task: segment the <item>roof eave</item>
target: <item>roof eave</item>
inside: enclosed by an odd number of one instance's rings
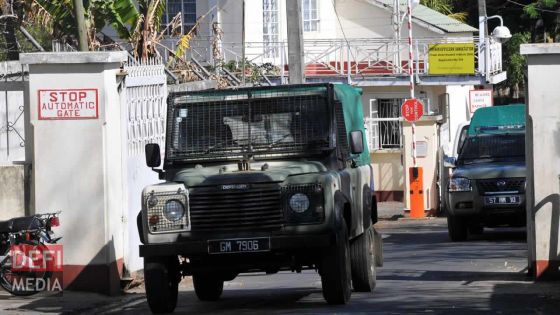
[[[472,30],[456,31],[449,31],[435,25],[429,22],[420,19],[414,16],[413,13],[412,19],[414,23],[442,35],[448,33],[455,33],[478,32],[478,29],[474,28],[469,25],[465,24],[467,26]],[[383,9],[389,12],[392,12],[392,7],[379,2],[375,0],[365,0],[370,4]]]

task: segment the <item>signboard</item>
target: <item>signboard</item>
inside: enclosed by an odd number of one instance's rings
[[[469,108],[471,115],[479,108],[493,106],[493,90],[489,89],[485,90],[470,90],[469,95]]]
[[[428,142],[424,141],[416,141],[416,154],[417,158],[423,158],[427,157],[428,153]]]
[[[99,117],[98,108],[98,89],[56,89],[51,90],[38,90],[38,120],[67,120],[96,119]]]
[[[424,107],[420,100],[416,99],[409,99],[405,101],[401,107],[401,114],[404,119],[410,122],[413,122],[421,118],[424,114]]]
[[[444,44],[433,44],[429,45],[429,74],[433,75],[470,74],[471,75],[475,73],[475,48],[474,43],[448,43]]]

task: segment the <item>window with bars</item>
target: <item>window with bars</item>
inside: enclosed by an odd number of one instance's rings
[[[303,27],[305,32],[310,32],[319,31],[319,7],[318,0],[303,0]]]
[[[402,124],[400,120],[400,107],[404,100],[405,99],[372,99],[370,102],[370,117],[366,119],[366,124],[368,131],[367,135],[369,147],[373,150],[393,149],[397,149],[401,148],[401,144]]]
[[[263,31],[264,53],[265,58],[273,58],[278,56],[279,29],[278,16],[279,15],[278,8],[278,0],[263,0]]]
[[[197,18],[196,13],[196,0],[168,0],[166,8],[165,20],[166,24],[169,24],[177,14],[182,13],[182,26],[181,34],[187,34],[196,23]]]

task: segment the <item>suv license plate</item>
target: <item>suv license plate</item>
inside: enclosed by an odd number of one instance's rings
[[[520,204],[520,196],[496,196],[494,197],[485,197],[485,204],[488,205],[516,205]]]
[[[270,238],[250,238],[246,239],[239,239],[217,240],[208,240],[208,253],[211,254],[236,253],[253,252],[257,252],[270,251]]]

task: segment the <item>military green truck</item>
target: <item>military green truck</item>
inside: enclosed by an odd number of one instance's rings
[[[448,186],[448,202],[447,215],[449,236],[454,241],[465,241],[470,234],[482,234],[485,227],[514,226],[520,227],[526,224],[525,190],[526,186],[525,139],[525,105],[505,105],[477,109],[469,125],[467,135],[460,148]]]
[[[324,297],[329,304],[344,304],[349,300],[352,288],[356,291],[373,292],[376,282],[376,267],[382,266],[382,239],[372,226],[377,220],[377,207],[374,195],[373,172],[366,143],[360,90],[347,85],[315,84],[217,90],[183,93],[171,93],[168,98],[167,133],[163,169],[156,169],[162,163],[158,144],[147,144],[146,149],[146,164],[155,170],[165,182],[146,187],[142,194],[142,211],[138,218],[138,227],[141,240],[140,254],[144,259],[145,284],[148,303],[153,313],[174,311],[177,301],[178,284],[183,277],[192,275],[195,292],[200,300],[217,300],[222,294],[224,281],[232,281],[239,273],[260,272],[271,274],[281,271],[301,272],[306,269],[319,270]]]

